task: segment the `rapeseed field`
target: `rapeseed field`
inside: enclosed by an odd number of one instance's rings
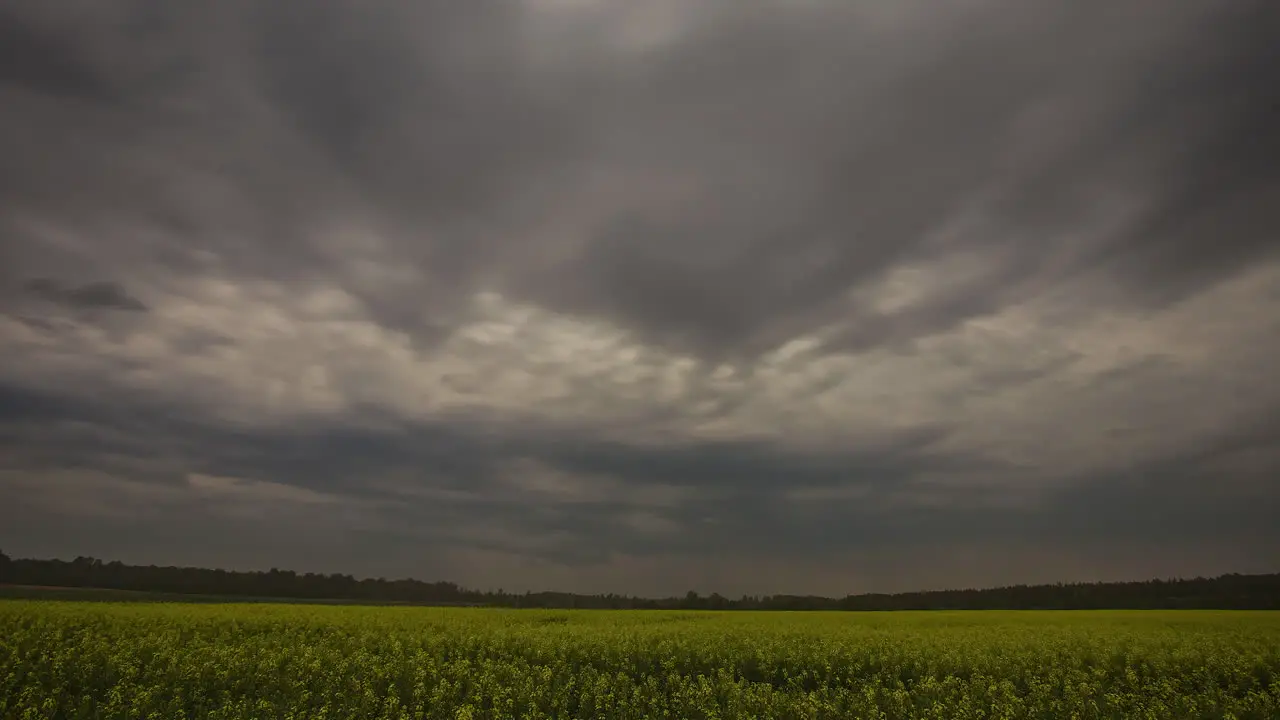
[[[1163,611],[809,613],[650,611],[556,611],[499,609],[93,603],[0,600],[0,718],[313,719],[599,718],[603,719],[866,718],[1011,719],[1015,718],[1280,719],[1280,614],[1261,612]]]

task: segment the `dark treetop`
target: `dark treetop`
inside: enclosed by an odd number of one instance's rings
[[[0,584],[93,588],[240,598],[269,598],[439,605],[465,604],[507,607],[649,609],[798,610],[1039,609],[1280,609],[1280,574],[1252,575],[1229,574],[1212,578],[1061,584],[883,594],[850,595],[843,598],[786,595],[748,596],[730,600],[716,593],[704,597],[691,590],[684,596],[656,599],[614,595],[587,595],[558,592],[516,593],[465,589],[452,582],[426,582],[418,580],[355,579],[352,575],[301,573],[277,570],[248,572],[184,567],[137,566],[80,556],[70,562],[61,560],[12,559],[0,552]]]

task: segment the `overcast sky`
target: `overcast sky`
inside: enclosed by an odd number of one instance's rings
[[[473,587],[632,593],[844,593],[1280,570],[1280,83],[1280,4],[1272,0],[418,0],[136,0],[0,0],[0,548],[9,554],[451,580]]]

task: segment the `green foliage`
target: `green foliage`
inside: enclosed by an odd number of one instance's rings
[[[948,718],[1280,718],[1280,616],[1274,613],[1178,611],[1112,612],[731,613],[675,611],[596,611],[96,603],[0,601],[0,718],[32,718],[473,718]]]

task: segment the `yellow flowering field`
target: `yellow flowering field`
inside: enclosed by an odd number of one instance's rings
[[[94,603],[0,600],[0,718],[387,718],[631,718],[1150,718],[1280,718],[1280,614],[1272,612],[1148,611],[814,613],[653,611],[577,611],[232,604]]]

